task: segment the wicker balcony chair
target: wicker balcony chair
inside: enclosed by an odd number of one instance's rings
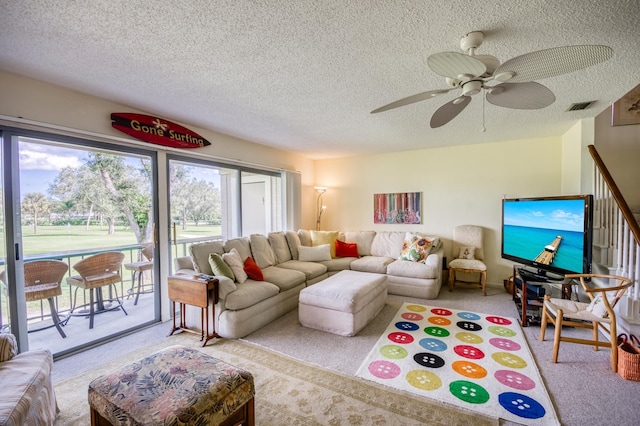
[[[61,336],[66,339],[66,335],[60,326],[65,322],[60,320],[55,304],[55,297],[62,295],[61,283],[68,270],[68,265],[64,262],[56,260],[38,260],[24,263],[24,289],[26,302],[32,302],[47,299],[49,304],[51,318],[53,324],[43,327],[31,330],[28,332],[34,332],[55,326]],[[0,275],[0,280],[7,286],[5,270]]]
[[[73,265],[73,269],[77,271],[79,275],[68,277],[67,282],[69,285],[77,287],[74,293],[74,297],[71,316],[88,316],[90,321],[89,328],[93,329],[94,319],[95,315],[103,312],[120,309],[127,315],[121,300],[118,296],[116,283],[122,283],[122,277],[120,272],[125,255],[120,252],[104,252],[85,258]],[[80,306],[86,310],[79,312],[75,312],[77,307],[76,302],[78,289],[89,290],[90,294],[90,303]],[[114,296],[105,301],[113,303],[107,307],[102,294],[102,287],[108,286],[113,289]],[[89,309],[88,313],[86,312],[87,304]]]
[[[141,256],[139,260],[140,261],[123,264],[125,269],[132,272],[132,280],[131,287],[128,291],[128,295],[127,297],[135,295],[134,306],[138,304],[139,294],[152,293],[154,286],[153,280],[150,284],[144,284],[144,273],[147,271],[152,271],[154,263],[153,262],[154,247],[151,243],[143,247],[141,251]],[[136,286],[136,280],[137,282],[137,289]],[[150,287],[147,290],[146,287]]]

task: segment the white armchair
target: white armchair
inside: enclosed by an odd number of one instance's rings
[[[483,248],[483,231],[482,227],[471,225],[462,225],[454,228],[453,233],[453,240],[452,259],[449,263],[449,291],[453,291],[456,282],[462,282],[476,284],[481,287],[483,295],[486,296],[486,266],[483,261],[484,257]],[[456,281],[456,273],[479,274],[478,282]]]

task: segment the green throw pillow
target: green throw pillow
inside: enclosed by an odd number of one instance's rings
[[[215,253],[211,253],[209,256],[209,262],[214,276],[225,276],[235,282],[235,277],[233,272],[231,268],[227,265],[219,254]]]

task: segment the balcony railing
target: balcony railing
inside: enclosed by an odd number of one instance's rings
[[[72,308],[73,294],[75,288],[71,288],[66,281],[66,277],[78,274],[73,269],[74,264],[84,258],[95,254],[114,251],[126,253],[123,264],[141,260],[141,245],[127,245],[102,249],[67,251],[25,256],[25,262],[40,260],[57,260],[64,261],[70,267],[61,283],[62,295],[53,299],[60,317],[66,317]],[[36,302],[28,302],[27,307],[28,325],[37,327],[37,323],[50,320],[50,312],[47,300],[41,300]],[[0,329],[9,327],[8,312],[8,289],[1,283],[2,287],[0,294]],[[122,282],[118,291],[120,296],[126,296],[128,291],[133,285],[131,273],[121,268]],[[78,305],[88,303],[86,292],[79,292]],[[4,267],[4,262],[0,260],[0,267]]]

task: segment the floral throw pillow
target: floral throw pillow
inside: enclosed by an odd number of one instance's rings
[[[419,234],[407,233],[405,237],[399,258],[399,260],[403,260],[424,263],[432,248],[432,239]]]

